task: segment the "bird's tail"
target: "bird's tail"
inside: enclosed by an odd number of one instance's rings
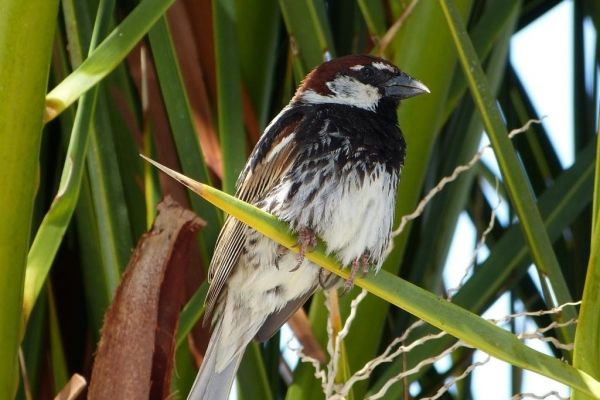
[[[216,349],[218,340],[220,336],[223,324],[219,321],[213,332],[203,361],[187,399],[190,400],[227,400],[239,365],[244,352],[243,351],[236,355],[226,367],[221,372],[216,372],[216,367],[218,359],[218,353]]]

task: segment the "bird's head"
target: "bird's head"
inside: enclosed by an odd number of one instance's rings
[[[320,65],[308,74],[298,89],[292,101],[311,104],[341,104],[373,111],[377,111],[382,105],[397,107],[400,101],[423,93],[429,93],[429,89],[425,85],[403,72],[399,68],[387,61],[370,55],[351,55],[331,60]]]

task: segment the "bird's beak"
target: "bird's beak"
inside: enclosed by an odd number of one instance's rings
[[[390,79],[384,84],[385,95],[389,97],[401,100],[413,97],[425,93],[430,93],[429,89],[422,83],[406,74],[403,73]]]

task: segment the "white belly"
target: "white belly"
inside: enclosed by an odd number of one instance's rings
[[[306,176],[301,179],[306,182],[291,199],[287,196],[292,184],[281,185],[273,196],[271,204],[278,204],[283,206],[274,208],[273,213],[282,219],[291,223],[293,230],[303,226],[313,229],[317,236],[326,241],[328,253],[333,253],[345,267],[365,253],[370,255],[369,259],[378,269],[381,265],[383,253],[386,249],[393,221],[398,177],[385,171],[385,167],[381,165],[361,180],[359,173],[355,171],[348,172],[345,178],[331,179],[319,179],[321,174],[328,177],[336,177],[332,172],[334,167],[333,163],[310,177]],[[327,195],[314,196],[314,182],[320,182],[320,190]]]

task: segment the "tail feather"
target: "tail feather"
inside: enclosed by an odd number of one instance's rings
[[[216,372],[216,367],[218,359],[218,353],[216,350],[216,344],[220,335],[222,324],[218,323],[212,335],[203,361],[187,399],[190,400],[227,400],[243,355],[243,351],[236,355],[226,367],[220,372]]]

